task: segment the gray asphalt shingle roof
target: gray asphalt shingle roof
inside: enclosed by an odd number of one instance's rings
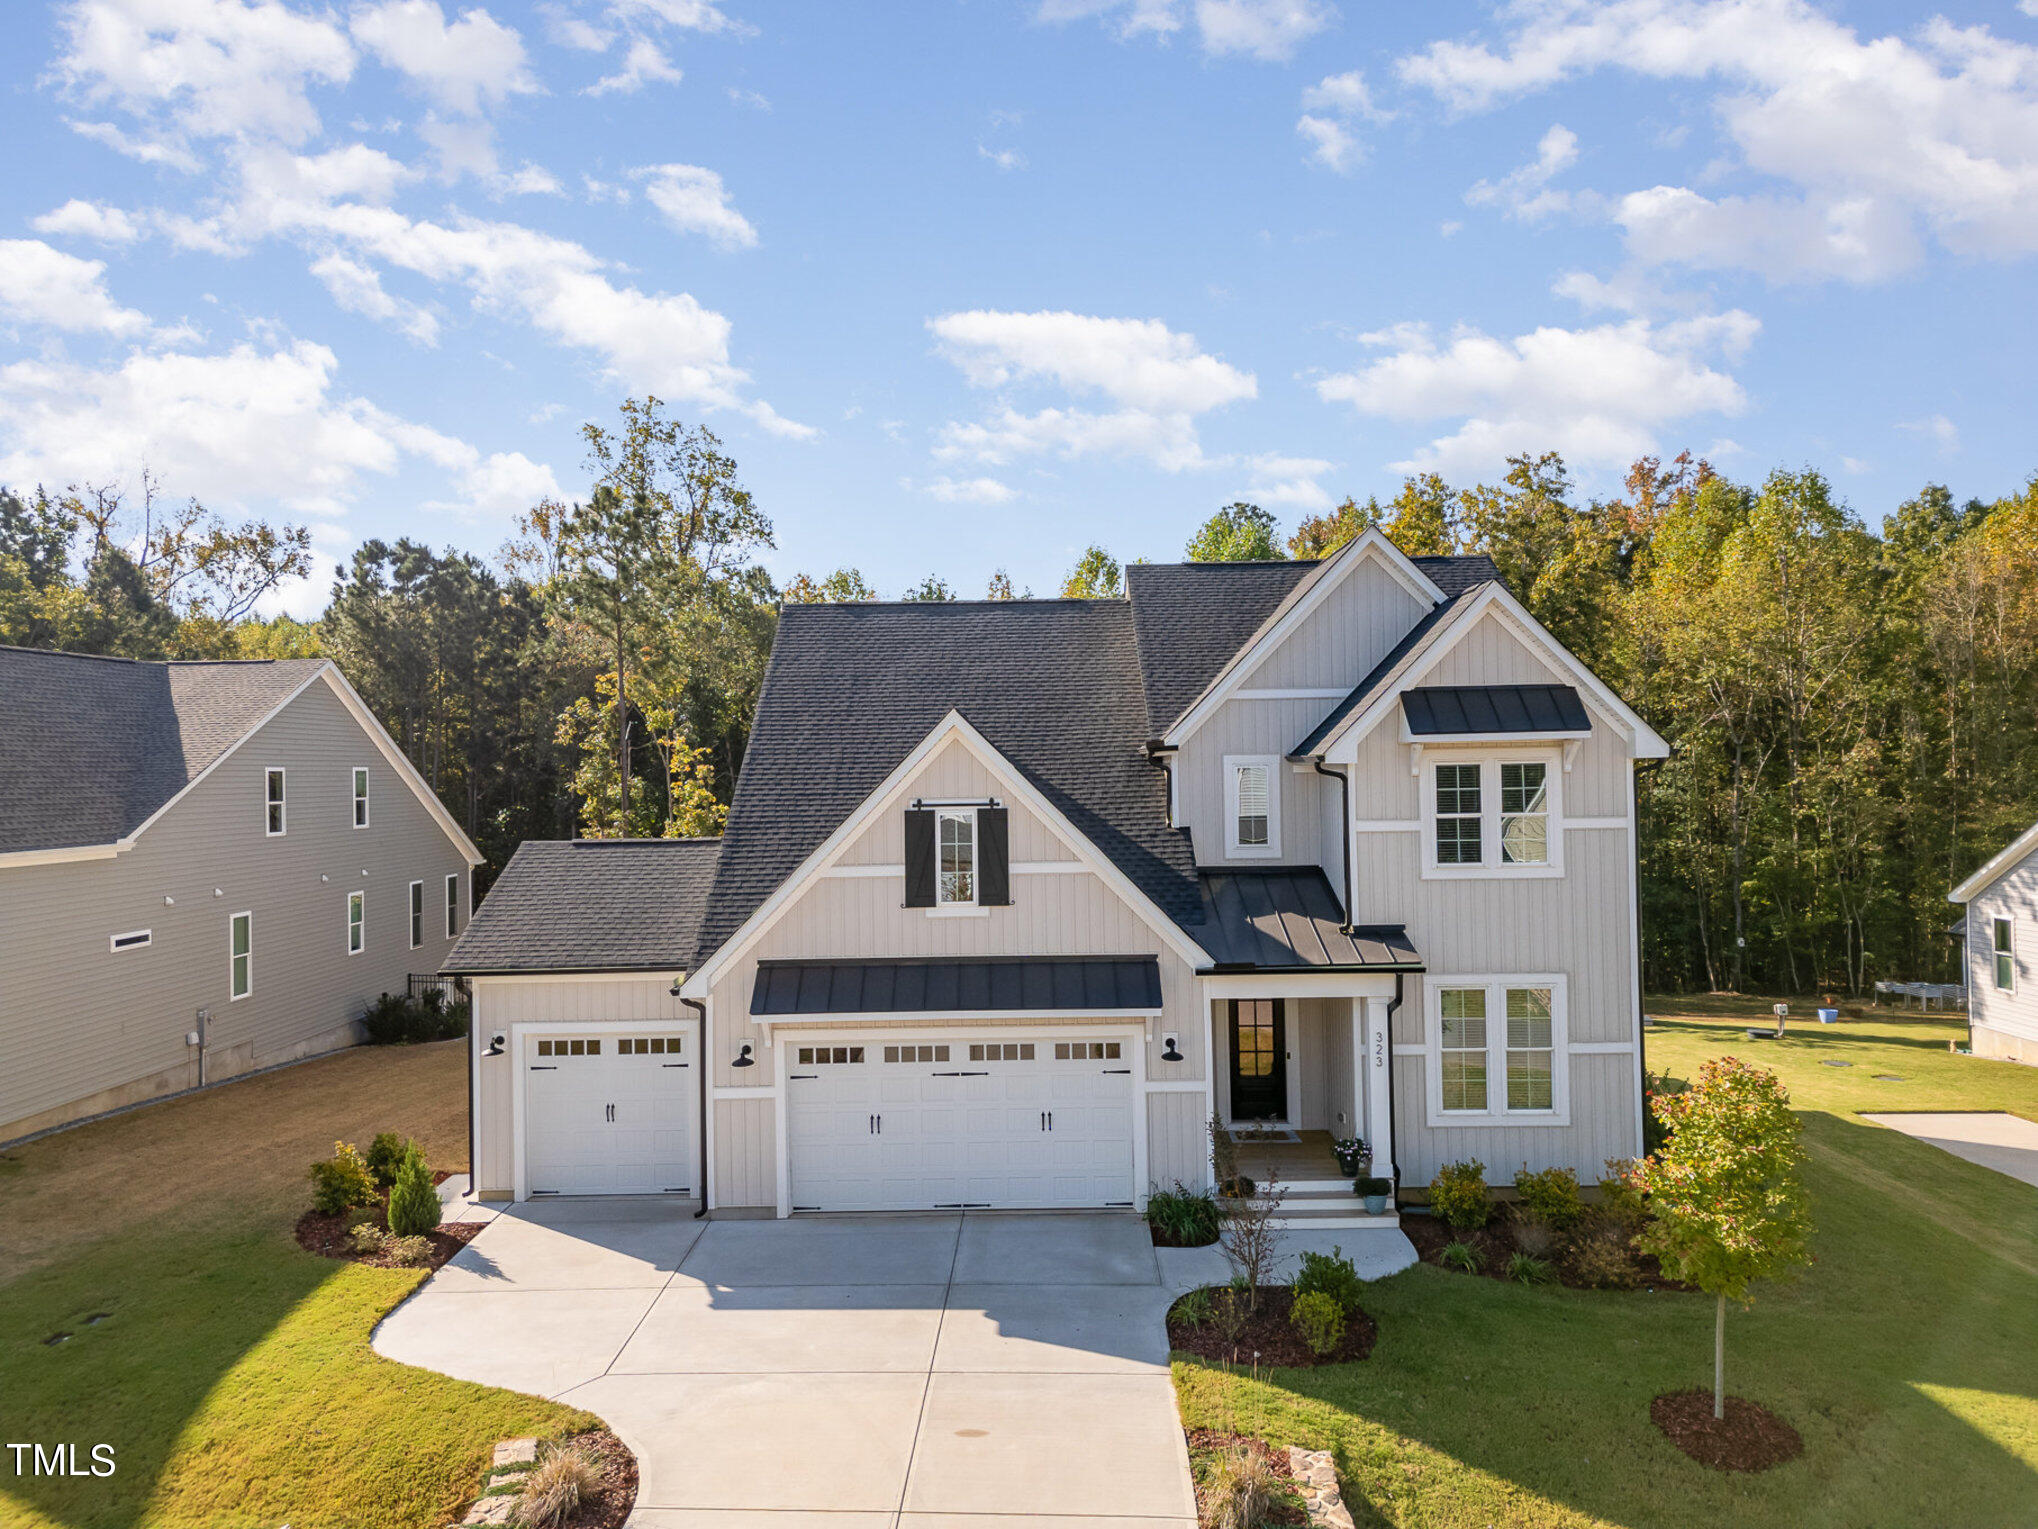
[[[0,733],[0,853],[109,844],[132,832],[238,743],[265,717],[329,663],[323,659],[161,663],[0,646],[0,713],[8,723]]]
[[[525,841],[508,863],[441,967],[446,974],[582,971],[684,970],[690,968],[723,841],[713,839]]]

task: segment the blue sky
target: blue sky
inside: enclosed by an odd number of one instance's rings
[[[2037,470],[2029,357],[2038,338],[2038,0],[1919,9],[1767,0],[1337,6],[1326,0],[1045,0],[767,6],[748,0],[602,0],[463,8],[427,0],[76,0],[12,10],[2,128],[14,154],[0,197],[0,482],[135,481],[143,465],[217,509],[310,522],[324,567],[288,606],[319,609],[333,560],[365,537],[404,534],[493,554],[524,503],[586,489],[577,426],[648,390],[719,432],[777,527],[776,576],[856,564],[888,595],[934,571],[973,595],[996,567],[1049,594],[1085,544],[1167,559],[1214,507],[1241,496],[1295,519],[1432,466],[1457,483],[1498,475],[1509,452],[1562,449],[1586,488],[1613,491],[1634,454],[1695,449],[1741,478],[1809,461],[1871,522],[1930,480],[1992,498]]]

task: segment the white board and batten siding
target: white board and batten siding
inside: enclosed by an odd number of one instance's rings
[[[1966,978],[1974,1052],[1980,1055],[2038,1064],[2038,850],[2033,851],[1975,894],[1966,907]],[[2013,985],[2008,991],[1996,987],[1992,922],[1999,917],[2011,920]]]

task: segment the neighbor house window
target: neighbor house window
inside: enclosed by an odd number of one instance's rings
[[[1439,1064],[1443,1110],[1485,1113],[1487,1106],[1487,1053],[1486,994],[1484,988],[1451,988],[1440,992]]]
[[[1425,875],[1502,876],[1552,876],[1560,873],[1562,833],[1558,772],[1554,753],[1545,758],[1503,757],[1435,759],[1425,765]]]
[[[2010,918],[1991,918],[1992,934],[1993,980],[1996,990],[2015,991],[2015,966],[2013,940],[2013,922]]]
[[[1552,1086],[1554,1057],[1550,989],[1531,987],[1506,989],[1507,1020],[1506,1055],[1507,1107],[1510,1111],[1539,1111],[1553,1108]]]
[[[369,770],[364,767],[356,767],[352,773],[352,799],[353,827],[364,828],[370,826],[369,809]]]
[[[1435,785],[1436,807],[1436,859],[1439,864],[1481,864],[1481,814],[1480,766],[1476,764],[1441,764],[1436,767]]]
[[[456,937],[458,933],[460,877],[455,873],[445,877],[445,932],[448,939]]]
[[[410,882],[410,948],[415,949],[422,945],[425,913],[424,884],[422,880]]]
[[[1279,854],[1278,761],[1271,757],[1228,757],[1224,759],[1228,855],[1246,857],[1265,857]]]
[[[1500,849],[1503,864],[1544,864],[1548,863],[1547,766],[1539,762],[1503,762],[1500,767],[1501,801]]]
[[[937,903],[944,906],[973,904],[976,894],[976,813],[969,811],[942,811],[937,814]]]
[[[240,912],[232,916],[230,927],[230,1000],[238,1000],[250,995],[252,979],[252,912]]]
[[[349,954],[361,953],[364,948],[364,892],[352,891],[347,896],[347,948]]]
[[[271,767],[265,771],[266,833],[270,836],[282,836],[286,830],[285,807],[285,770],[279,767]]]
[[[1435,978],[1429,1012],[1433,1082],[1427,1091],[1431,1125],[1471,1123],[1568,1124],[1568,1100],[1563,976],[1541,975]]]

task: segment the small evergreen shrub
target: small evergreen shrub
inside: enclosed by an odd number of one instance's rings
[[[1295,1295],[1291,1308],[1290,1321],[1301,1333],[1311,1352],[1319,1357],[1325,1357],[1334,1352],[1344,1335],[1346,1323],[1345,1310],[1336,1297],[1324,1291],[1310,1291]]]
[[[382,1251],[389,1240],[388,1232],[371,1221],[357,1224],[349,1230],[348,1239],[354,1251],[363,1254],[373,1254]]]
[[[393,1132],[383,1132],[376,1135],[365,1155],[365,1163],[378,1186],[386,1190],[392,1185],[408,1143],[405,1138]]]
[[[309,1172],[313,1185],[313,1204],[315,1209],[325,1214],[338,1214],[352,1207],[373,1205],[377,1197],[374,1181],[360,1153],[350,1144],[336,1140],[334,1157],[311,1164]]]
[[[1531,1173],[1525,1166],[1514,1177],[1518,1205],[1559,1234],[1566,1232],[1578,1221],[1584,1209],[1575,1172],[1568,1168],[1554,1167]]]
[[[423,1155],[413,1143],[408,1146],[396,1173],[390,1193],[388,1219],[391,1231],[400,1237],[421,1236],[438,1226],[441,1215],[441,1204]]]
[[[385,1245],[398,1264],[407,1267],[421,1267],[429,1263],[432,1253],[432,1245],[429,1238],[421,1235],[408,1235],[389,1238]]]
[[[1430,1191],[1431,1209],[1456,1231],[1467,1231],[1485,1225],[1491,1215],[1491,1198],[1483,1176],[1484,1164],[1475,1159],[1443,1165],[1432,1181]]]
[[[1550,1283],[1555,1277],[1549,1262],[1518,1250],[1510,1256],[1506,1266],[1507,1277],[1519,1283],[1528,1284]]]
[[[1171,1189],[1154,1191],[1149,1196],[1145,1217],[1151,1228],[1178,1247],[1204,1246],[1217,1241],[1221,1227],[1222,1213],[1212,1192],[1191,1190],[1178,1181]]]
[[[1444,1246],[1439,1255],[1439,1260],[1443,1265],[1471,1273],[1478,1273],[1484,1262],[1477,1249],[1462,1241],[1454,1241]]]
[[[1335,1246],[1329,1255],[1306,1251],[1300,1255],[1300,1268],[1292,1287],[1297,1299],[1310,1294],[1323,1294],[1333,1298],[1342,1312],[1349,1313],[1359,1310],[1363,1282],[1357,1274],[1353,1263],[1342,1255],[1341,1247]]]
[[[361,1019],[370,1044],[415,1044],[466,1036],[470,1008],[465,998],[449,1002],[445,990],[434,986],[415,996],[384,993],[370,1006]]]

